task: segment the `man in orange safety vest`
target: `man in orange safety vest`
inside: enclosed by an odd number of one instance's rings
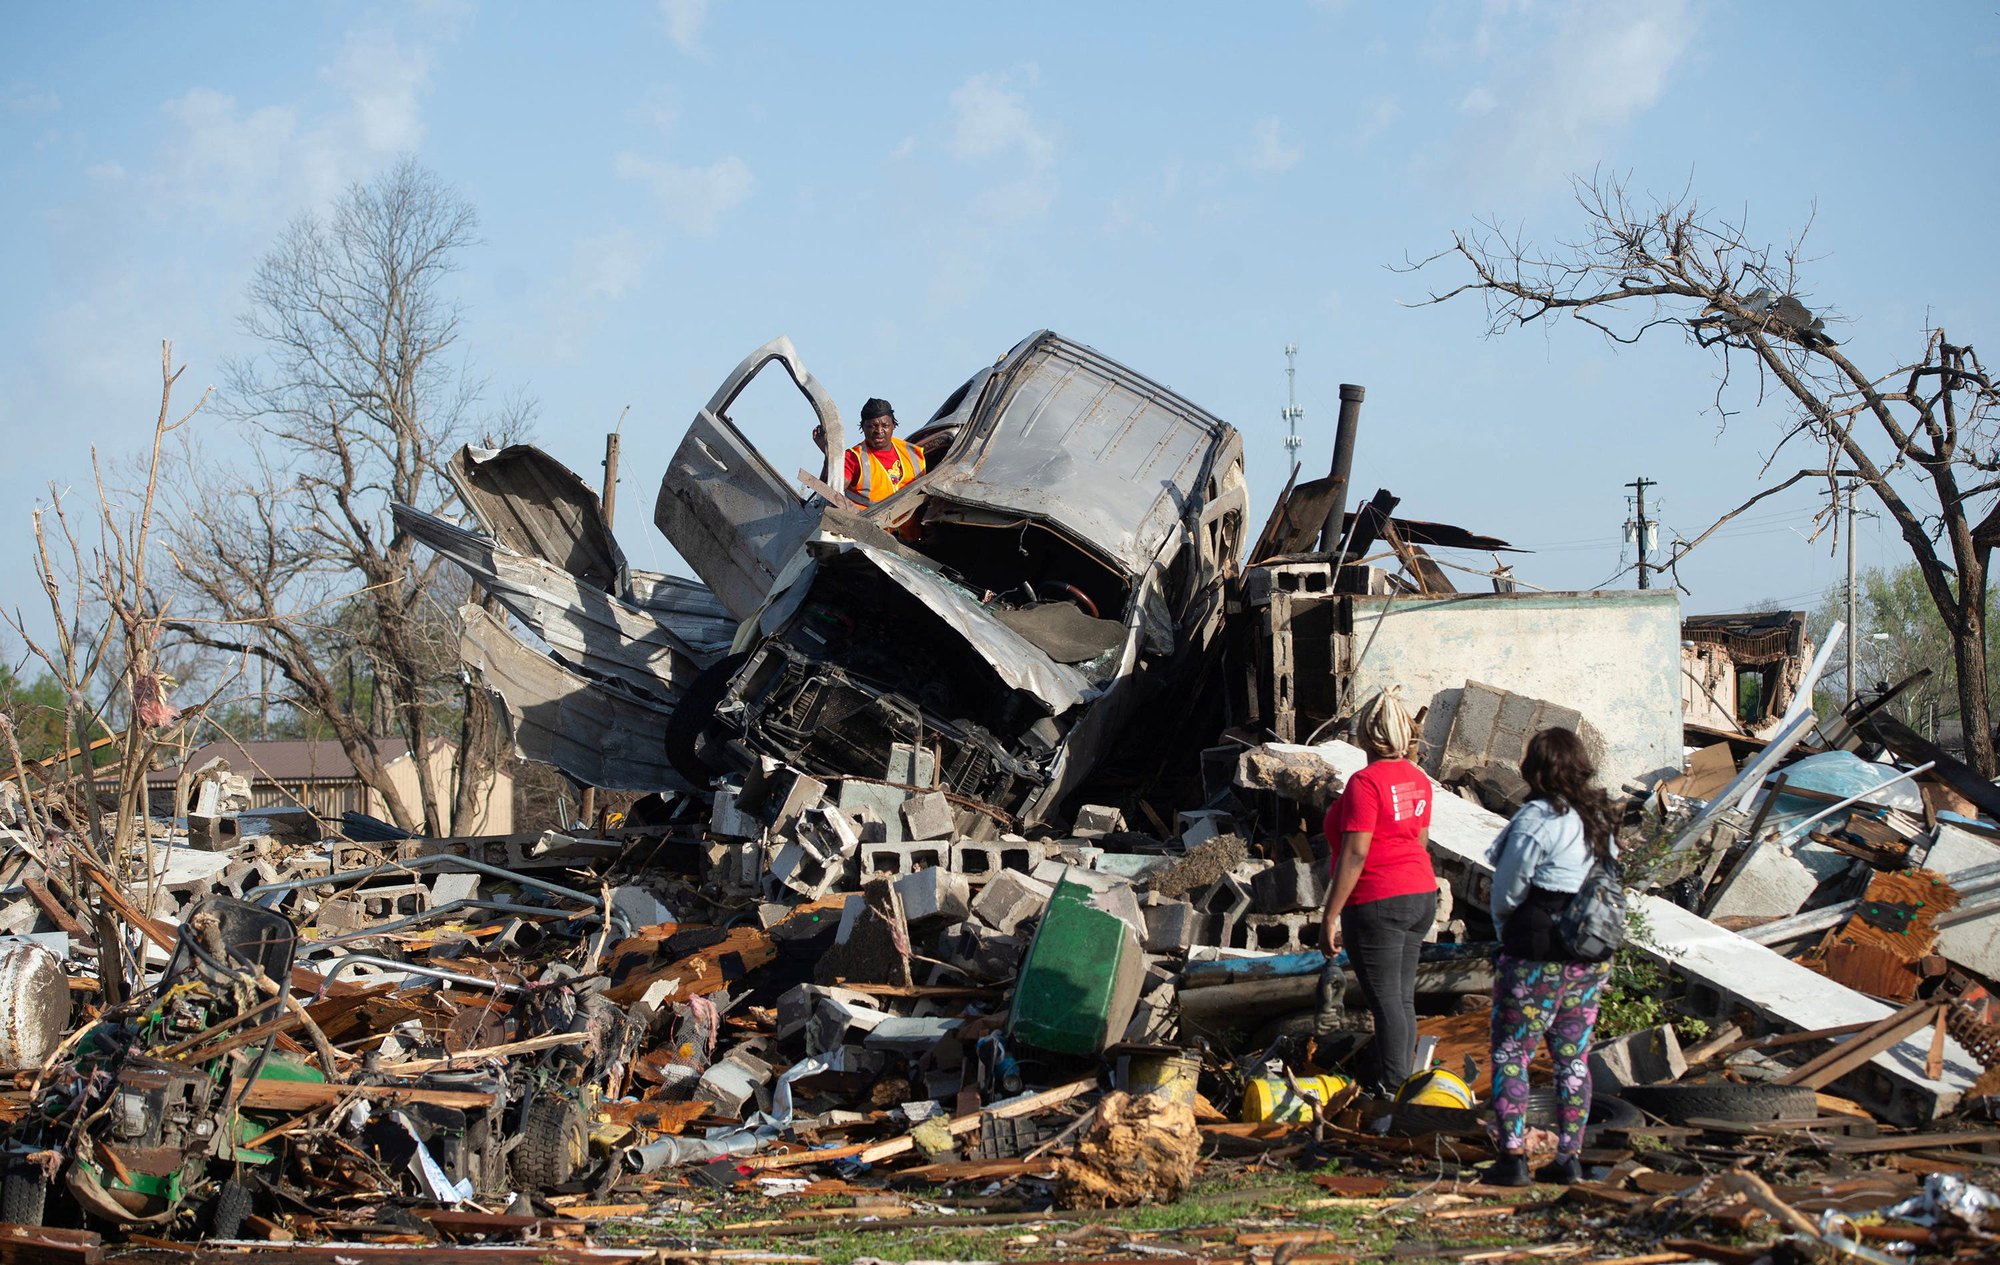
[[[922,451],[893,435],[896,422],[891,405],[882,398],[870,398],[860,413],[864,440],[845,452],[844,490],[854,503],[865,506],[884,499],[924,472],[925,460]]]

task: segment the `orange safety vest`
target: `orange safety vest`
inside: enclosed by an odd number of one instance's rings
[[[895,458],[893,470],[886,469],[864,442],[847,450],[847,454],[856,459],[856,476],[850,493],[869,503],[879,502],[924,472],[925,464],[922,452],[901,439],[892,436],[890,442]]]

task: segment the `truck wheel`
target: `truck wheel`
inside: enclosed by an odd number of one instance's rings
[[[1758,1122],[1783,1119],[1812,1119],[1819,1114],[1816,1097],[1811,1088],[1764,1083],[1744,1084],[1724,1083],[1675,1083],[1626,1087],[1618,1095],[1632,1105],[1671,1124],[1681,1124],[1691,1119],[1712,1119],[1736,1122]]]
[[[510,1157],[515,1182],[527,1191],[546,1190],[573,1180],[588,1158],[588,1136],[582,1111],[573,1100],[558,1094],[540,1094],[529,1101],[522,1115],[519,1140]]]
[[[717,771],[696,754],[696,741],[725,695],[735,672],[750,658],[747,652],[727,656],[701,671],[688,685],[668,718],[663,737],[664,752],[669,763],[696,788],[706,787]]]
[[[207,1237],[211,1239],[234,1239],[238,1237],[244,1224],[252,1210],[251,1192],[244,1184],[232,1178],[223,1183],[213,1208]]]
[[[38,1169],[26,1162],[16,1161],[6,1167],[4,1178],[0,1178],[0,1221],[27,1226],[40,1226],[44,1224],[49,1184]]]

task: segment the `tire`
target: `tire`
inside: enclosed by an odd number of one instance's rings
[[[39,1171],[30,1164],[18,1161],[8,1165],[0,1184],[0,1221],[27,1226],[40,1226],[44,1224],[47,1209],[48,1183]]]
[[[1691,1119],[1712,1119],[1736,1122],[1759,1122],[1782,1119],[1811,1119],[1819,1114],[1815,1092],[1808,1087],[1767,1084],[1695,1083],[1627,1087],[1619,1095],[1631,1105],[1670,1124],[1680,1125]]]
[[[210,1239],[234,1239],[238,1237],[253,1208],[251,1192],[247,1186],[232,1178],[223,1183],[214,1204],[206,1237]]]
[[[750,656],[746,652],[727,656],[700,672],[682,694],[668,719],[663,736],[664,752],[669,763],[694,787],[706,787],[718,771],[700,758],[696,751],[696,742],[726,693],[731,679]]]
[[[531,1098],[523,1112],[518,1143],[511,1154],[511,1168],[516,1184],[528,1191],[546,1190],[573,1181],[588,1159],[588,1137],[583,1113],[576,1103],[563,1095],[543,1093]]]

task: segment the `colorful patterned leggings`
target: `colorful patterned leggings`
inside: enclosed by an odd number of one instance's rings
[[[1546,962],[1518,959],[1503,953],[1497,958],[1491,1033],[1494,1107],[1503,1148],[1514,1153],[1524,1150],[1529,1091],[1529,1064],[1545,1034],[1554,1064],[1559,1104],[1559,1155],[1574,1158],[1581,1150],[1592,1090],[1586,1054],[1598,1015],[1599,995],[1610,973],[1609,963]]]

